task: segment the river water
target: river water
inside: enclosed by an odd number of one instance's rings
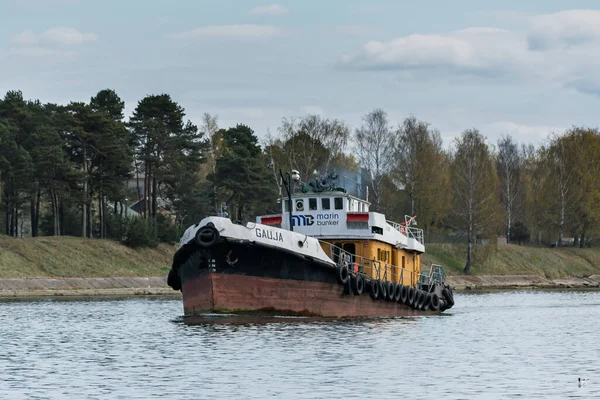
[[[497,399],[514,398],[531,399],[600,398],[600,291],[508,291],[488,293],[455,293],[456,306],[441,316],[337,321],[327,321],[296,318],[183,320],[181,301],[177,298],[132,298],[57,299],[0,301],[0,399],[149,399],[162,397],[170,399],[262,399],[274,397],[285,399]],[[584,386],[578,386],[578,377],[588,380]]]

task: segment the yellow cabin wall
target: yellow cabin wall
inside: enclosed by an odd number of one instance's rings
[[[404,285],[415,286],[421,271],[421,255],[415,252],[402,249],[394,249],[392,245],[374,240],[333,240],[329,239],[320,243],[327,255],[331,256],[331,246],[327,244],[339,243],[343,246],[344,244],[351,243],[355,244],[355,255],[361,257],[371,260],[378,260],[378,253],[382,259],[374,265],[379,265],[379,276],[378,276],[376,267],[370,268],[365,268],[366,275],[373,279],[380,279],[390,281],[399,282]],[[403,255],[405,260],[404,273],[402,267],[402,259]],[[366,241],[367,246],[363,245]]]

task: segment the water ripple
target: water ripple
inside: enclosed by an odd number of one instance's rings
[[[202,399],[229,398],[262,399],[272,397],[299,399],[371,398],[450,399],[492,398],[497,399],[600,398],[600,342],[596,339],[600,326],[600,291],[518,291],[513,292],[465,293],[456,295],[457,305],[442,316],[406,318],[386,318],[333,321],[305,318],[273,318],[217,317],[198,319],[182,318],[181,300],[170,298],[59,299],[0,302],[0,399],[148,399],[162,397],[173,399]],[[577,387],[577,377],[589,378],[585,387]]]

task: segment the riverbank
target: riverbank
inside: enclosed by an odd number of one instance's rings
[[[25,278],[60,278],[67,277],[71,278],[80,277],[84,278],[97,277],[131,277],[166,276],[171,266],[175,246],[161,244],[155,248],[149,248],[131,249],[113,240],[89,239],[74,237],[59,237],[13,238],[0,235],[0,279]]]
[[[88,239],[69,237],[48,237],[16,239],[0,235],[0,297],[49,296],[149,295],[181,295],[167,286],[166,280],[176,246],[162,245],[152,249],[131,249],[111,240]],[[553,249],[524,246],[484,246],[476,249],[472,275],[462,274],[463,257],[463,246],[454,244],[428,244],[423,259],[424,266],[434,263],[443,265],[447,271],[449,283],[457,290],[524,289],[531,288],[551,289],[556,288],[600,288],[600,249],[583,249],[569,248]]]
[[[166,277],[116,277],[94,278],[37,278],[15,279],[0,279],[0,298],[50,296],[104,296],[127,295],[161,296],[165,295],[180,296],[180,292],[172,290],[166,283]],[[534,275],[507,275],[463,276],[449,276],[448,281],[456,291],[504,289],[549,289],[572,288],[600,288],[600,275],[595,275],[588,277],[573,277],[565,279],[548,279]]]

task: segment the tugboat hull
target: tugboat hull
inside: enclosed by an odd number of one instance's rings
[[[194,315],[208,313],[239,314],[264,314],[333,317],[371,317],[408,316],[436,314],[432,311],[424,311],[412,309],[406,305],[386,300],[373,300],[365,293],[358,295],[345,294],[342,285],[319,282],[217,273],[210,272],[196,277],[182,284],[184,315]]]
[[[182,245],[175,255],[167,283],[174,289],[182,291],[185,316],[203,314],[264,314],[333,317],[390,317],[434,314],[451,306],[442,297],[443,287],[437,285],[427,289],[432,293],[382,280],[373,280],[363,273],[355,274],[348,270],[348,265],[334,262],[324,252],[318,240],[305,235],[257,224],[250,227],[234,225],[228,220],[212,218],[201,225],[188,230],[182,241]],[[386,291],[394,293],[386,295]]]

